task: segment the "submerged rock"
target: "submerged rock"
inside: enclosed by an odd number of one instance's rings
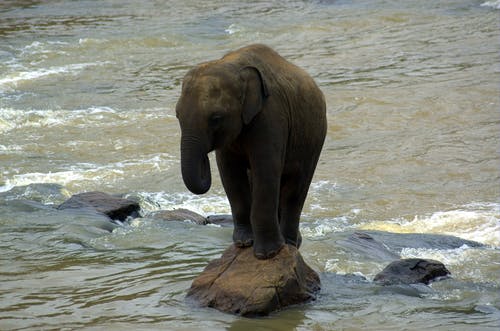
[[[148,215],[148,217],[159,219],[167,221],[190,221],[197,224],[201,225],[205,225],[208,223],[207,218],[195,212],[191,211],[187,209],[179,208],[181,209],[167,210],[155,211]]]
[[[211,224],[218,225],[222,227],[228,227],[233,226],[233,220],[232,215],[228,214],[222,214],[210,215],[205,217],[197,213],[187,209],[179,208],[180,209],[166,210],[154,211],[147,215],[147,217],[168,221],[189,221],[199,225],[207,225]]]
[[[67,199],[70,194],[66,191],[62,185],[50,183],[34,183],[24,186],[18,186],[14,187],[8,191],[0,193],[0,198],[7,200],[23,200],[41,203],[41,204],[45,204],[52,205],[56,203],[59,203]]]
[[[318,274],[307,265],[296,248],[288,245],[283,248],[277,256],[266,260],[260,260],[254,257],[252,248],[238,248],[232,244],[223,254],[221,258],[211,261],[204,271],[194,280],[188,293],[188,297],[204,307],[212,307],[222,311],[245,316],[256,316],[265,315],[290,305],[302,303],[315,299],[315,294],[320,290],[320,280]]]
[[[446,268],[443,263],[434,260],[426,259],[410,258],[412,259],[403,259],[392,262],[374,277],[374,282],[383,285],[414,284],[420,283],[427,284],[431,283],[431,282],[440,278],[450,276],[450,272]]]
[[[207,216],[207,218],[208,224],[212,224],[219,225],[222,227],[230,227],[234,225],[233,222],[233,218],[231,214],[218,214],[216,215],[211,215]]]
[[[346,239],[340,240],[336,242],[341,246],[349,250],[365,256],[370,257],[370,259],[375,259],[383,261],[392,261],[400,258],[400,255],[393,252],[388,249],[385,244],[376,240],[370,235],[364,232],[355,232]]]
[[[418,248],[441,249],[455,249],[466,245],[470,247],[483,247],[486,245],[473,241],[449,235],[425,233],[394,233],[390,232],[366,230],[362,232],[373,238],[373,239],[382,243],[392,251],[399,253],[405,248]]]
[[[125,221],[129,217],[137,217],[140,209],[140,207],[138,203],[134,201],[117,197],[101,192],[86,192],[74,195],[56,208],[60,210],[69,209],[92,209],[98,212],[106,215],[113,220]]]

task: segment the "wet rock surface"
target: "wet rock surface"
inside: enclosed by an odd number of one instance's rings
[[[453,236],[449,235],[425,233],[398,233],[368,230],[360,232],[372,237],[375,240],[384,244],[390,250],[399,254],[403,248],[418,248],[441,249],[455,249],[466,245],[470,247],[484,247],[485,245],[481,243]]]
[[[450,276],[450,273],[444,265],[444,264],[438,261],[426,259],[411,258],[413,259],[403,259],[392,262],[374,277],[374,282],[381,285],[417,284],[419,283],[428,284],[434,281]]]
[[[204,225],[208,224],[207,218],[195,212],[191,211],[187,209],[179,208],[181,209],[168,210],[164,210],[156,211],[148,215],[148,217],[159,219],[167,221],[189,221],[200,225]]]
[[[383,261],[392,261],[400,258],[400,255],[392,251],[383,243],[374,239],[372,236],[364,232],[355,232],[345,239],[339,240],[337,243],[342,247],[362,255],[368,256],[375,259]]]
[[[106,215],[113,220],[125,221],[129,217],[137,217],[140,209],[140,207],[138,203],[134,201],[113,196],[106,193],[95,191],[97,192],[86,192],[74,195],[56,208],[60,210],[71,209],[92,209],[98,212]]]
[[[266,260],[255,259],[252,248],[238,248],[232,245],[222,254],[221,258],[211,261],[204,271],[194,280],[188,294],[188,298],[203,307],[211,307],[226,312],[246,316],[256,316],[267,315],[272,312],[291,305],[302,303],[315,299],[315,295],[320,289],[320,280],[318,274],[307,265],[296,248],[287,244],[276,257]]]
[[[208,224],[212,224],[219,225],[222,227],[231,227],[234,225],[233,222],[233,218],[231,214],[218,214],[216,215],[211,215],[207,216],[207,218]]]

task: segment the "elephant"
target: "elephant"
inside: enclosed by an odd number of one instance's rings
[[[183,79],[181,93],[176,105],[176,114],[181,130],[181,170],[184,183],[193,194],[205,194],[211,186],[211,171],[207,154],[214,150],[222,184],[228,198],[234,222],[233,241],[236,247],[253,247],[254,256],[259,259],[273,258],[287,244],[299,247],[302,239],[299,230],[299,221],[304,203],[324,142],[327,130],[326,105],[323,94],[313,79],[304,70],[289,62],[268,46],[260,44],[253,44],[228,53],[220,59],[202,63],[189,70]]]

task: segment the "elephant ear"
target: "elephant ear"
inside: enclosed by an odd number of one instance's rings
[[[262,108],[265,98],[269,95],[266,84],[260,71],[256,67],[250,66],[246,66],[240,72],[240,76],[243,82],[243,91],[242,102],[243,106],[242,113],[242,118],[245,125],[250,123],[253,118],[259,113]]]

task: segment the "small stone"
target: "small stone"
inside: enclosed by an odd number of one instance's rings
[[[410,258],[412,259],[402,259],[392,262],[379,273],[375,276],[374,281],[379,284],[384,285],[411,284],[415,284],[419,283],[428,284],[435,280],[441,278],[450,276],[450,272],[446,268],[443,263],[434,260],[426,259]]]
[[[181,209],[167,210],[155,211],[148,215],[148,217],[159,219],[167,221],[188,221],[193,222],[200,225],[205,225],[208,223],[207,218],[199,214],[189,210],[180,208]]]
[[[288,245],[283,248],[278,255],[270,259],[262,260],[255,258],[252,248],[240,248],[232,245],[223,253],[221,258],[211,261],[204,271],[194,280],[187,296],[202,306],[215,308],[221,311],[246,316],[262,316],[290,305],[307,302],[315,299],[317,293],[320,289],[320,280],[318,274],[305,263],[299,252],[295,247]]]
[[[137,202],[113,196],[106,193],[95,191],[97,192],[86,192],[74,195],[56,208],[60,210],[67,209],[93,209],[101,213],[106,215],[113,220],[125,221],[129,217],[137,217],[140,207]]]

